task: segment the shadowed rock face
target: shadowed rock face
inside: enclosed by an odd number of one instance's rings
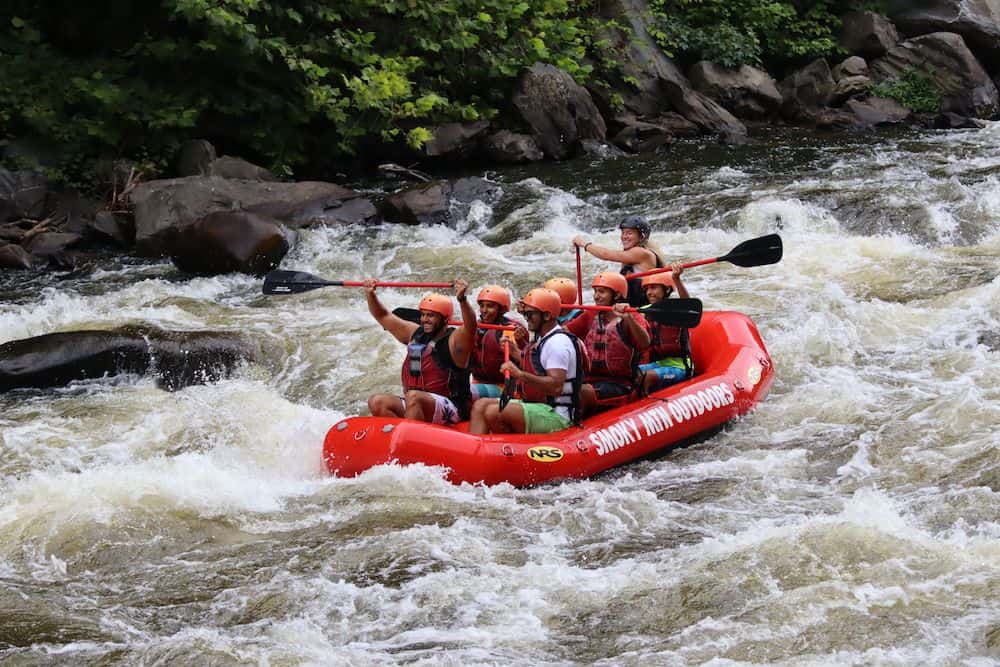
[[[169,332],[153,328],[125,327],[117,330],[60,332],[0,344],[0,392],[21,388],[45,388],[65,385],[73,381],[125,374],[155,374],[158,386],[171,391],[193,384],[199,384],[224,378],[241,362],[255,360],[257,356],[240,337],[222,332]]]

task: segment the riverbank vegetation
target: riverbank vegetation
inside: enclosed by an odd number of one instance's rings
[[[12,0],[0,8],[0,138],[7,166],[40,166],[53,181],[85,186],[96,162],[123,157],[143,162],[151,173],[164,173],[183,140],[207,137],[225,153],[244,155],[282,174],[319,174],[342,168],[346,160],[361,160],[372,146],[390,143],[418,147],[430,138],[428,127],[446,121],[492,119],[505,114],[515,78],[536,61],[555,64],[583,83],[599,79],[616,65],[606,50],[607,2],[556,0],[161,0],[144,3],[121,0],[32,2]],[[705,58],[726,66],[763,65],[774,71],[817,57],[838,55],[836,36],[843,12],[872,4],[842,0],[653,0],[654,39],[683,66]]]

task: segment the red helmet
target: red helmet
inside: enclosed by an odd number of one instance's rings
[[[612,272],[603,272],[596,275],[592,282],[592,287],[604,287],[610,289],[621,297],[625,297],[628,293],[628,283],[626,278],[620,274]]]
[[[575,282],[567,278],[560,278],[551,278],[544,283],[544,288],[552,290],[559,294],[562,304],[575,304],[579,293]]]
[[[543,288],[536,288],[529,291],[521,300],[522,304],[550,314],[553,318],[557,318],[560,314],[562,307],[562,301],[558,293],[551,289]]]
[[[431,293],[424,296],[420,302],[418,308],[423,311],[425,310],[439,314],[446,320],[450,319],[453,314],[453,305],[452,301],[449,297],[442,294]]]
[[[671,288],[676,289],[676,285],[674,282],[671,271],[664,271],[662,272],[653,274],[643,277],[641,285],[645,287],[648,285],[661,285],[667,288]]]
[[[488,301],[498,304],[502,309],[505,312],[510,310],[511,300],[510,294],[507,289],[496,285],[487,285],[480,290],[477,297],[477,303],[484,301]]]

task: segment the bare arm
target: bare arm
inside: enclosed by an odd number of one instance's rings
[[[369,279],[364,281],[367,303],[369,311],[373,317],[384,329],[388,331],[401,343],[408,344],[414,332],[420,325],[404,320],[388,311],[377,297],[375,290],[375,279]]]
[[[461,368],[466,368],[474,345],[476,332],[476,316],[466,296],[468,285],[467,281],[457,278],[454,282],[456,299],[459,303],[462,315],[462,325],[449,338],[449,348],[453,361]]]
[[[671,264],[671,275],[677,290],[677,297],[686,299],[690,297],[689,292],[681,280],[680,277],[683,271],[683,264],[678,262],[678,263]]]
[[[581,248],[599,259],[618,262],[635,266],[637,271],[645,271],[656,267],[656,255],[649,249],[639,246],[624,250],[610,248],[588,241],[581,236],[576,236],[573,240],[574,245]]]
[[[638,313],[633,313],[625,309],[628,304],[616,304],[615,309],[625,324],[626,329],[638,352],[643,352],[650,346],[651,340],[648,330],[637,317]]]

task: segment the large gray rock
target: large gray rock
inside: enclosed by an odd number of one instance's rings
[[[617,112],[611,98],[612,94],[620,97],[625,110],[649,122],[656,122],[651,119],[668,111],[676,111],[707,133],[719,134],[723,139],[739,143],[746,137],[746,127],[724,108],[693,89],[689,81],[675,64],[660,49],[650,34],[646,21],[651,14],[647,0],[608,0],[600,4],[602,16],[610,20],[599,36],[608,43],[608,50],[616,54],[616,60],[621,67],[621,78],[613,81],[610,88],[591,87],[591,91],[609,118]],[[617,24],[623,24],[625,29],[618,29]]]
[[[434,128],[432,139],[423,147],[424,152],[428,157],[453,156],[460,158],[468,157],[474,153],[478,147],[479,142],[490,125],[489,121],[482,120],[473,122],[461,123],[457,122],[449,123]]]
[[[32,237],[23,244],[24,248],[34,256],[47,259],[60,257],[69,248],[80,242],[82,238],[80,234],[55,232],[43,232]]]
[[[33,267],[34,261],[31,255],[18,245],[0,243],[0,269],[29,269]]]
[[[783,111],[786,116],[792,118],[801,117],[805,111],[812,110],[827,106],[831,98],[835,85],[830,69],[826,60],[821,58],[812,62],[801,69],[794,72],[781,81],[780,88],[783,99]]]
[[[871,97],[864,100],[848,100],[845,105],[845,109],[856,115],[864,125],[872,127],[883,125],[896,124],[904,122],[911,116],[911,112],[892,99]]]
[[[726,68],[707,61],[702,61],[693,65],[689,73],[690,80],[695,89],[711,98],[739,118],[763,119],[770,116],[781,108],[782,98],[774,80],[765,72],[746,65],[736,69]]]
[[[989,119],[1000,109],[1000,96],[996,86],[982,66],[967,47],[961,36],[953,33],[938,32],[901,42],[884,56],[869,63],[873,78],[879,81],[899,79],[912,70],[927,76],[942,93],[944,99],[940,111],[950,111],[963,115]]]
[[[891,15],[905,35],[914,36],[937,32],[949,32],[961,35],[968,46],[993,73],[1000,71],[1000,0],[922,0],[921,2],[895,3],[900,9]]]
[[[500,163],[512,164],[538,161],[544,159],[544,154],[535,141],[531,136],[503,129],[487,137],[484,143],[484,152],[491,159]]]
[[[851,76],[842,78],[836,82],[833,92],[829,101],[830,106],[839,106],[849,99],[866,95],[872,83],[871,79],[866,76]]]
[[[500,191],[498,186],[476,177],[457,179],[454,183],[444,180],[429,182],[397,192],[387,197],[383,204],[382,215],[385,221],[412,225],[423,224],[444,224],[450,222],[455,215],[461,215],[474,200],[495,201]]]
[[[166,237],[213,212],[242,209],[275,218],[293,228],[316,224],[369,223],[378,215],[374,205],[354,191],[335,184],[322,182],[271,183],[204,177],[187,177],[175,179],[149,181],[139,185],[130,196],[135,207],[136,245],[139,252],[150,255],[167,254],[164,245]]]
[[[48,180],[41,174],[25,171],[11,172],[0,167],[0,223],[10,220],[15,220],[23,218],[40,219],[44,217],[46,197],[48,190]]]
[[[604,140],[606,135],[605,122],[587,90],[575,82],[569,74],[553,65],[535,63],[520,77],[512,102],[531,131],[536,142],[547,155],[555,159],[564,159],[570,157],[578,150],[580,142],[585,139]]]
[[[206,175],[209,166],[217,157],[215,146],[206,140],[190,140],[183,144],[178,154],[176,167],[178,177]]]
[[[219,178],[274,182],[279,179],[265,168],[238,157],[228,156],[222,156],[210,162],[206,167],[205,175]]]
[[[124,327],[109,331],[82,331],[53,333],[0,344],[0,392],[21,388],[43,388],[61,386],[73,381],[125,374],[155,374],[160,387],[173,390],[192,384],[216,380],[226,376],[241,362],[255,360],[258,355],[240,336],[221,332],[170,332],[148,327]]]
[[[672,143],[675,139],[669,128],[665,125],[640,120],[629,114],[620,116],[615,119],[618,129],[612,139],[614,145],[630,153],[644,153],[654,151],[662,146]]]
[[[851,56],[835,66],[830,70],[834,81],[839,82],[842,78],[861,76],[867,77],[869,73],[868,65],[864,58],[856,56]]]
[[[167,246],[171,259],[178,268],[191,273],[213,275],[234,272],[261,275],[276,267],[294,243],[295,234],[276,220],[244,211],[220,211],[209,215],[177,231],[171,236]]]
[[[899,35],[893,23],[886,17],[871,11],[849,13],[843,17],[843,29],[841,37],[841,43],[848,53],[859,55],[865,58],[871,58],[880,57],[899,42]]]

